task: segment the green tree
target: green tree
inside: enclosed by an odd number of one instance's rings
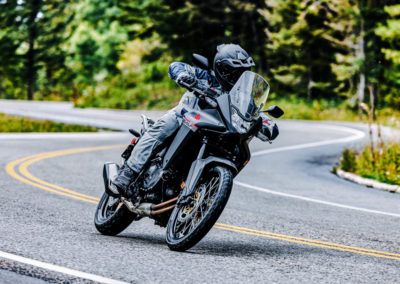
[[[383,90],[386,94],[384,98],[385,101],[388,105],[398,109],[400,108],[400,4],[389,6],[384,7],[385,12],[392,18],[387,20],[385,24],[381,24],[375,29],[375,33],[384,41],[385,45],[381,48],[381,52],[385,55],[385,59],[389,62],[388,67],[384,71],[385,85],[383,86]]]
[[[6,59],[1,67],[3,75],[7,74],[7,84],[11,84],[14,86],[7,88],[10,97],[20,96],[20,88],[26,85],[27,91],[27,98],[32,100],[37,84],[37,71],[42,68],[46,67],[48,71],[46,75],[51,76],[50,70],[59,69],[63,64],[64,54],[61,52],[60,45],[65,39],[64,32],[69,21],[67,16],[64,12],[70,1],[56,0],[51,1],[35,0],[30,1],[14,0],[5,0],[0,2],[0,13],[1,17],[0,22],[0,36],[1,40],[0,51],[2,57]]]
[[[125,0],[120,0],[119,5],[123,13],[121,21],[128,28],[131,39],[136,37],[149,38],[157,34],[167,46],[169,51],[176,57],[189,61],[193,52],[201,53],[210,59],[214,56],[218,44],[230,42],[241,44],[255,59],[260,71],[267,72],[268,67],[264,47],[267,39],[264,30],[268,23],[260,12],[267,7],[264,0],[253,0],[249,1],[239,0],[230,1],[226,0],[209,0],[205,1],[193,0],[147,0],[138,2]],[[159,53],[155,52],[153,57],[147,59],[156,60],[166,49],[161,49]]]
[[[268,32],[272,38],[268,46],[271,51],[272,76],[280,83],[283,89],[311,99],[326,98],[330,99],[335,98],[334,89],[337,85],[336,77],[332,70],[332,64],[336,63],[335,54],[344,52],[342,47],[339,43],[342,35],[333,24],[338,16],[337,7],[337,3],[328,1],[292,1],[275,1],[271,2],[271,10],[264,15],[271,20]]]
[[[124,28],[119,24],[118,19],[120,15],[120,9],[116,6],[116,1],[110,0],[106,1],[100,0],[87,0],[78,2],[73,6],[72,10],[75,15],[75,19],[70,28],[73,32],[64,48],[68,54],[67,61],[67,65],[74,74],[74,78],[75,88],[81,91],[85,89],[89,86],[92,94],[98,82],[102,81],[108,76],[116,76],[119,72],[117,65],[119,58],[127,39],[127,34]]]

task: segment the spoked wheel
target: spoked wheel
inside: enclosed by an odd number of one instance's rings
[[[167,229],[166,242],[171,250],[184,251],[190,248],[200,241],[208,232],[216,222],[223,210],[229,198],[232,186],[233,177],[230,170],[221,166],[217,166],[204,172],[197,185],[190,204],[179,208],[175,207],[170,217]]]
[[[119,198],[115,198],[111,196],[106,193],[104,193],[97,207],[94,220],[95,226],[98,231],[102,234],[107,235],[116,235],[121,232],[130,225],[131,222],[136,218],[136,214],[129,211],[125,205],[121,202]]]

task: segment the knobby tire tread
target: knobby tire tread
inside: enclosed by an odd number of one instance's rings
[[[107,198],[109,194],[104,193],[102,197],[96,210],[94,221],[96,229],[102,234],[105,235],[114,236],[118,234],[128,227],[136,217],[135,213],[130,212],[124,204],[108,219],[104,222],[100,222],[98,217],[99,207],[102,202],[104,202],[103,199]]]
[[[217,204],[216,206],[212,205],[212,212],[208,212],[200,225],[189,235],[185,237],[180,241],[176,242],[172,242],[169,238],[169,230],[170,224],[168,224],[166,241],[168,246],[171,250],[178,251],[185,251],[189,249],[198,243],[210,230],[218,219],[222,212],[229,198],[231,192],[233,181],[233,176],[231,170],[221,166],[218,166],[211,169],[214,170],[218,170],[222,171],[221,178],[223,184],[218,196],[215,201]],[[175,211],[170,216],[176,216]],[[169,222],[172,226],[172,221],[171,218]]]

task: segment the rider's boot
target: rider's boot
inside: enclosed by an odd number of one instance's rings
[[[124,197],[130,198],[133,194],[131,190],[129,190],[129,186],[132,181],[137,178],[138,174],[129,167],[126,162],[125,162],[121,168],[120,169],[117,177],[111,182],[111,186],[112,186]]]

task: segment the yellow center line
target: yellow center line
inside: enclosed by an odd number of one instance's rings
[[[37,154],[24,157],[8,163],[5,168],[7,173],[14,178],[32,186],[54,193],[97,205],[99,198],[88,195],[68,189],[62,187],[45,181],[34,176],[28,171],[28,167],[39,161],[65,155],[94,151],[106,150],[120,148],[126,146],[126,144],[116,145],[93,147],[69,149]],[[355,253],[396,260],[400,260],[400,254],[351,246],[321,241],[298,237],[274,233],[226,224],[220,223],[216,223],[213,228],[250,235],[264,237],[272,239],[276,239],[294,243],[302,244],[330,249]],[[18,166],[19,173],[14,169]]]
[[[76,199],[92,203],[97,204],[100,199],[99,198],[87,195],[71,190],[49,183],[38,178],[32,175],[27,169],[29,165],[38,161],[64,155],[75,154],[84,152],[106,150],[112,149],[119,148],[126,146],[125,144],[121,145],[117,145],[93,147],[72,149],[66,150],[62,150],[32,155],[19,159],[10,163],[6,165],[6,172],[13,177],[25,183],[32,185],[41,189]],[[23,176],[18,175],[14,168],[19,164],[19,171]]]
[[[217,226],[231,229],[244,231],[254,233],[263,234],[267,234],[271,236],[272,237],[280,237],[292,239],[294,240],[312,242],[318,244],[320,244],[330,246],[341,247],[347,249],[351,249],[370,252],[376,252],[381,254],[385,254],[393,256],[400,257],[400,254],[396,253],[385,252],[376,250],[369,249],[365,249],[357,247],[350,246],[333,243],[303,238],[274,233],[241,227],[225,224],[220,223],[216,223]]]
[[[308,241],[301,241],[293,239],[288,236],[289,238],[280,237],[269,234],[265,234],[250,232],[246,230],[238,230],[227,227],[216,225],[215,224],[214,228],[230,231],[251,235],[264,237],[281,240],[295,243],[308,245],[337,250],[349,252],[374,256],[384,258],[392,259],[396,260],[400,260],[400,254],[399,256],[397,253],[398,257],[387,255],[388,253],[387,252],[372,250],[369,252],[367,252],[371,250],[363,249],[361,250],[357,248],[357,250],[342,248],[341,245],[324,245],[316,243],[312,240]],[[376,252],[381,252],[379,253],[373,253],[373,251]]]

